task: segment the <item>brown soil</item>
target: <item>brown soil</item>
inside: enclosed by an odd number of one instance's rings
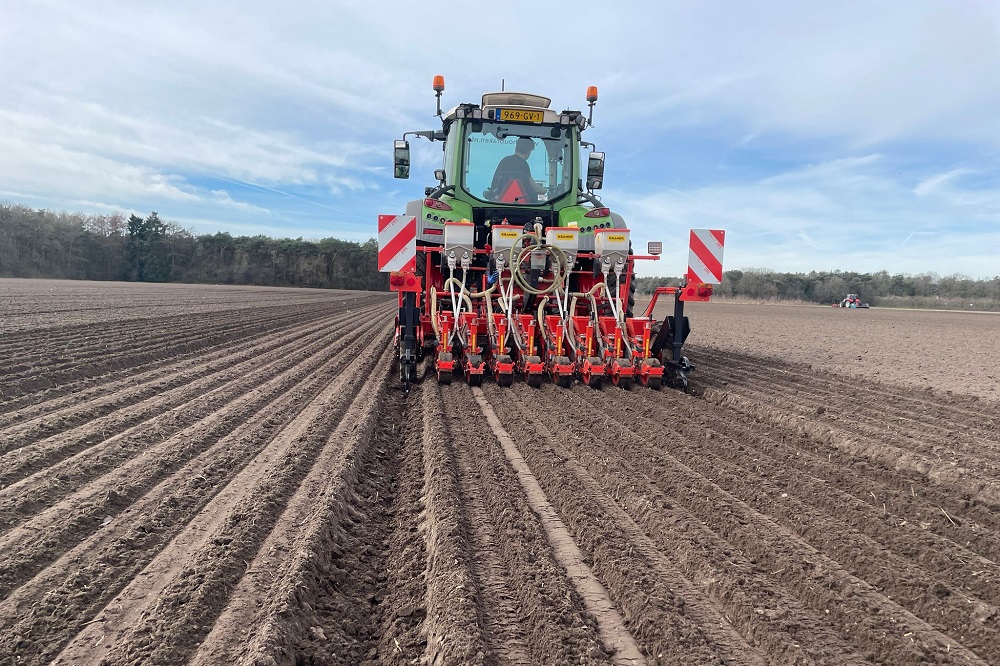
[[[328,291],[0,280],[0,483],[0,662],[19,664],[644,664],[1000,664],[1000,411],[997,400],[995,315],[721,304],[691,306],[692,392],[574,388],[440,386],[429,376],[406,397],[399,391],[392,363],[392,295]]]

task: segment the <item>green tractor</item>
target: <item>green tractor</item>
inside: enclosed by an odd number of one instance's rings
[[[407,389],[416,376],[416,364],[429,352],[434,352],[434,372],[441,383],[459,375],[474,386],[491,374],[501,386],[510,386],[518,375],[534,387],[546,376],[564,387],[577,380],[596,388],[606,381],[627,388],[635,382],[657,388],[666,380],[687,388],[685,373],[694,368],[679,352],[689,329],[683,310],[684,300],[709,300],[712,284],[689,281],[687,288],[662,288],[643,316],[635,316],[634,260],[659,258],[659,243],[650,243],[649,255],[634,255],[625,221],[594,194],[604,183],[604,155],[581,137],[591,123],[598,88],[587,89],[588,112],[552,110],[549,97],[505,91],[484,94],[480,103],[464,103],[442,112],[443,76],[433,80],[441,129],[407,132],[394,144],[394,177],[409,178],[411,163],[409,135],[442,144],[442,166],[434,171],[436,184],[426,188],[423,198],[408,202],[404,216],[379,216],[380,269],[390,273],[390,288],[400,293],[396,341],[401,378]],[[656,323],[650,315],[660,293],[676,296],[674,315]],[[581,148],[592,150],[581,160]]]

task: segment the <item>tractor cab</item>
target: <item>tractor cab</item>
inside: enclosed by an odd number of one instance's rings
[[[466,219],[477,226],[476,247],[483,248],[488,239],[485,230],[494,224],[506,223],[523,226],[540,220],[544,229],[550,226],[579,227],[581,248],[593,249],[595,229],[626,227],[623,220],[601,204],[593,192],[603,185],[604,153],[591,152],[585,162],[581,160],[582,133],[591,123],[593,106],[597,99],[596,86],[587,91],[592,114],[569,110],[558,112],[550,108],[551,99],[540,95],[511,92],[484,93],[479,104],[462,103],[443,114],[439,103],[444,81],[435,82],[442,129],[406,133],[396,144],[394,176],[408,178],[410,161],[408,136],[413,135],[442,143],[442,168],[435,170],[438,185],[426,188],[424,199],[409,202],[405,213],[419,219],[421,242],[440,243],[444,224]]]

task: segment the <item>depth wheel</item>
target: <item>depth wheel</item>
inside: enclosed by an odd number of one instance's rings
[[[556,378],[556,383],[559,387],[568,389],[572,384],[573,379],[572,376],[566,375],[561,375]]]
[[[498,385],[504,386],[502,378],[505,374],[498,371],[500,363],[507,364],[511,363],[511,356],[503,354],[496,357],[493,362],[493,366],[494,370],[493,374],[494,378]],[[507,382],[506,386],[510,386],[511,384]]]
[[[526,380],[529,387],[534,388],[540,388],[542,383],[542,375],[538,373],[532,373],[527,375]]]
[[[657,376],[655,377],[649,377],[647,383],[648,387],[653,390],[660,390],[662,386],[662,376]]]
[[[446,385],[450,384],[454,374],[452,370],[442,371],[437,369],[437,379],[439,384]],[[438,359],[444,361],[453,361],[453,355],[448,352],[444,352],[439,355]]]
[[[513,374],[509,373],[503,373],[498,375],[497,379],[497,383],[500,387],[507,388],[511,387],[513,383]]]
[[[473,373],[466,370],[466,380],[469,386],[481,386],[483,377],[483,373]],[[472,354],[468,356],[468,362],[469,366],[480,366],[483,362],[482,356],[477,354]]]
[[[626,375],[624,376],[613,371],[611,376],[612,384],[628,391],[632,387],[633,380],[631,375]],[[632,368],[632,362],[627,359],[622,359],[616,362],[619,368]]]

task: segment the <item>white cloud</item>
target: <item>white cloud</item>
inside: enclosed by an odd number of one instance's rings
[[[376,215],[419,195],[440,161],[439,145],[414,147],[414,181],[388,181],[391,141],[405,131],[437,128],[430,76],[446,74],[445,109],[500,87],[543,92],[559,107],[585,108],[584,86],[597,83],[602,93],[591,138],[607,144],[610,156],[646,179],[608,191],[607,202],[626,213],[638,237],[657,237],[681,247],[669,266],[686,261],[686,228],[724,226],[731,230],[728,266],[768,265],[778,269],[840,268],[918,270],[925,265],[945,274],[955,264],[988,274],[993,268],[1000,205],[996,156],[1000,145],[1000,44],[1000,4],[992,2],[757,2],[573,2],[578,40],[566,42],[566,25],[540,19],[537,1],[513,0],[470,17],[466,29],[446,30],[434,9],[400,0],[378,3],[309,0],[283,4],[219,2],[140,3],[123,1],[15,0],[5,5],[0,30],[0,182],[7,195],[48,207],[50,201],[96,209],[159,210],[166,219],[198,220],[203,228],[294,235],[370,237]],[[717,171],[660,176],[658,160],[676,148],[667,141],[687,141],[686,151],[716,150]]]
[[[686,265],[687,228],[721,228],[727,230],[726,268],[762,266],[780,271],[843,270],[920,273],[931,271],[990,277],[997,272],[996,252],[1000,247],[1000,197],[991,191],[976,198],[939,196],[919,201],[913,187],[892,178],[890,169],[874,156],[843,159],[799,169],[753,182],[711,185],[684,191],[668,190],[639,196],[623,191],[615,193],[614,200],[626,202],[621,208],[637,242],[662,239],[672,249],[670,262],[652,269],[644,266],[645,274],[680,274]]]

